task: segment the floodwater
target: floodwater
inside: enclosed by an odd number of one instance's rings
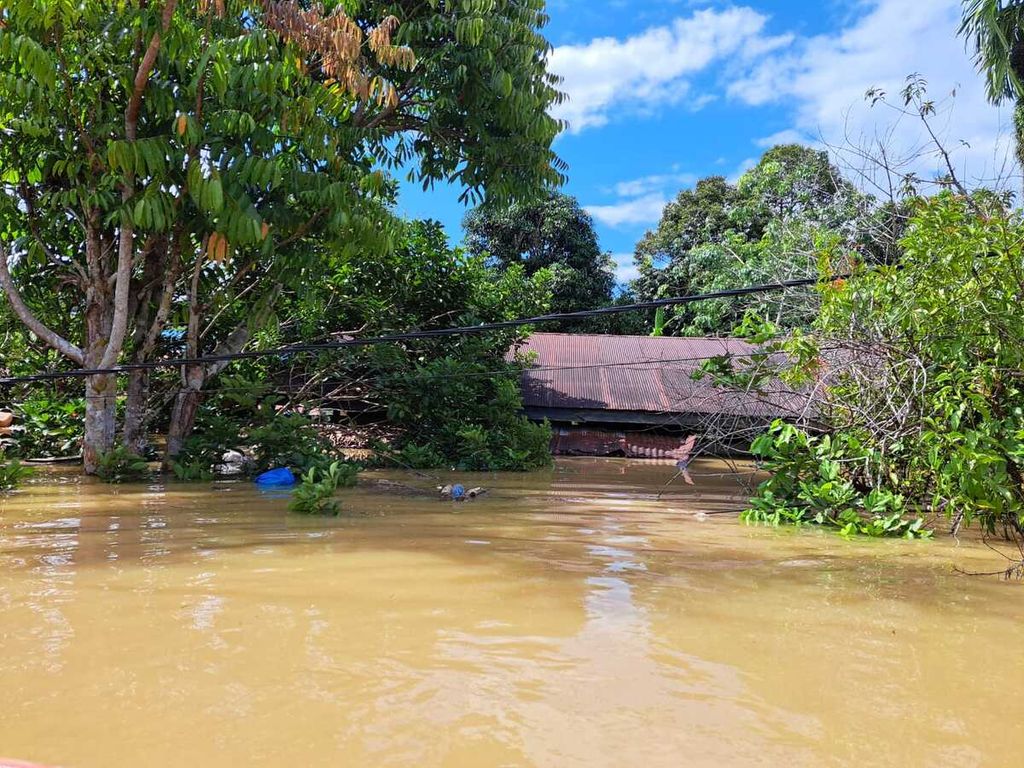
[[[696,463],[693,486],[672,485],[660,500],[655,494],[675,470],[667,465],[579,459],[533,475],[459,477],[492,493],[463,505],[367,487],[343,492],[346,515],[329,521],[288,515],[281,495],[262,495],[246,482],[117,488],[50,474],[0,502],[0,756],[72,768],[195,766],[788,766],[1019,766],[1024,758],[1024,588],[1019,583],[959,575],[953,568],[999,569],[1002,559],[976,542],[844,541],[831,533],[746,527],[728,512],[742,503],[722,464]],[[373,474],[428,489],[436,482],[409,474]]]

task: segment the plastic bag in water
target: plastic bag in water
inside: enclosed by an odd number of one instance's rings
[[[276,468],[258,475],[255,479],[255,483],[262,486],[288,486],[296,484],[295,478],[291,471],[287,468]]]

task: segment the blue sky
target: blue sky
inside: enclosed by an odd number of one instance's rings
[[[962,42],[955,35],[961,0],[754,0],[735,2],[688,0],[548,0],[551,22],[545,32],[555,48],[549,67],[563,76],[569,100],[558,112],[571,126],[556,142],[556,152],[569,163],[567,192],[576,196],[593,215],[603,247],[615,256],[621,281],[630,278],[633,246],[646,230],[655,227],[664,204],[700,177],[717,173],[734,179],[770,145],[783,140],[838,147],[884,140],[889,152],[923,175],[934,173],[938,161],[933,155],[915,156],[922,141],[921,127],[883,107],[869,108],[863,93],[874,85],[896,94],[908,73],[919,73],[928,80],[930,95],[941,103],[935,129],[953,149],[958,171],[968,179],[988,179],[1006,172],[1009,110],[989,106]],[[460,223],[465,211],[453,190],[440,188],[427,192],[404,186],[398,207],[403,215],[441,219],[455,242],[462,239]],[[853,162],[852,156],[839,151],[842,162]]]

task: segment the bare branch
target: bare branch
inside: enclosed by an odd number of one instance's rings
[[[0,284],[15,314],[30,331],[47,343],[51,347],[78,365],[84,364],[84,354],[82,350],[49,328],[36,317],[24,302],[20,293],[14,283],[9,270],[8,259],[8,253],[0,241]]]

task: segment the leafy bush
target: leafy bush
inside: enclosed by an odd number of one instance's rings
[[[518,380],[521,366],[505,361],[506,353],[529,332],[523,327],[484,334],[412,341],[289,360],[290,366],[305,365],[307,370],[283,369],[279,375],[333,382],[352,382],[351,393],[401,432],[401,438],[381,454],[397,464],[417,468],[452,466],[467,469],[530,470],[550,463],[548,428],[531,424],[522,417]],[[477,324],[540,314],[548,310],[553,277],[549,269],[527,270],[519,263],[495,270],[483,255],[471,256],[451,245],[437,222],[408,222],[394,250],[375,259],[338,255],[325,279],[299,293],[289,314],[296,337],[281,342],[327,337],[341,328],[359,328],[367,335]]]
[[[144,458],[122,446],[118,446],[100,455],[96,473],[99,478],[109,483],[118,483],[145,479],[149,474],[149,466]]]
[[[23,400],[14,406],[16,421],[13,431],[16,436],[16,450],[19,456],[30,457],[68,456],[79,453],[82,438],[84,406],[81,398],[67,398],[43,389],[31,391]]]
[[[340,511],[340,504],[331,497],[339,487],[350,487],[356,485],[358,470],[354,465],[339,462],[334,462],[325,468],[311,467],[302,477],[300,484],[294,491],[289,507],[292,512],[315,515],[337,515]]]
[[[810,523],[837,527],[842,535],[895,536],[909,538],[924,538],[931,535],[922,518],[906,519],[905,497],[885,488],[873,488],[864,494],[857,483],[857,474],[843,470],[844,466],[855,465],[862,469],[878,461],[878,457],[854,436],[848,434],[813,436],[791,424],[776,421],[769,430],[754,441],[751,449],[772,476],[760,486],[748,509],[740,516],[746,521],[776,525]]]
[[[23,465],[16,460],[5,461],[3,455],[0,453],[0,491],[8,491],[17,488],[21,482],[32,474],[33,470]]]
[[[212,462],[208,462],[197,458],[190,458],[184,461],[178,460],[172,462],[171,469],[176,479],[185,482],[192,482],[209,481],[214,478],[214,473],[212,469]]]
[[[522,405],[518,382],[518,367],[503,362],[491,364],[500,372],[507,371],[507,376],[473,376],[486,370],[484,365],[442,358],[418,366],[413,372],[394,377],[386,384],[393,394],[389,417],[392,422],[405,427],[410,437],[409,464],[421,468],[451,464],[461,470],[486,470],[528,471],[550,465],[550,427],[546,424],[534,424],[518,413]],[[407,452],[404,445],[398,456]]]
[[[429,469],[444,466],[447,461],[446,457],[437,451],[430,445],[422,445],[412,442],[406,442],[399,451],[390,454],[385,451],[383,455],[391,458],[400,466],[413,469]]]
[[[331,450],[308,418],[300,414],[278,414],[249,429],[246,438],[246,443],[252,446],[256,464],[256,472],[279,466],[285,466],[303,470],[321,464],[325,455]]]
[[[209,479],[224,453],[244,446],[251,448],[254,460],[251,470],[257,473],[279,466],[286,466],[300,471],[329,464],[335,451],[306,416],[295,413],[285,414],[278,411],[278,398],[265,395],[265,385],[250,382],[245,386],[241,377],[231,377],[223,388],[225,393],[210,399],[201,406],[195,431],[186,441],[183,449],[171,467],[177,479],[193,481]]]
[[[953,529],[976,520],[986,530],[1024,539],[1024,362],[1024,314],[1020,307],[1024,278],[1024,214],[1006,211],[998,199],[984,193],[969,199],[946,193],[917,202],[901,242],[903,257],[899,267],[859,268],[849,280],[835,280],[822,287],[822,312],[811,335],[796,335],[773,344],[789,360],[781,374],[793,381],[814,381],[821,394],[813,418],[815,432],[778,423],[752,446],[774,474],[759,490],[747,518],[771,521],[818,521],[838,525],[845,531],[919,536],[923,529],[916,519],[908,522],[901,517],[906,510],[950,515]],[[824,260],[823,272],[839,272],[832,259]]]

